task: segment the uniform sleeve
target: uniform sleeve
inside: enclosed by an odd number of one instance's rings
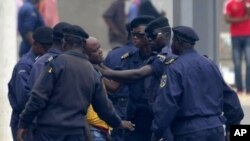
[[[31,95],[23,111],[20,116],[19,127],[20,128],[27,128],[31,123],[35,117],[46,105],[47,101],[48,101],[53,89],[54,85],[56,82],[56,74],[58,73],[53,66],[54,65],[48,64],[47,64],[42,71],[40,76],[39,77],[32,90]]]
[[[20,64],[16,66],[15,74],[14,83],[12,83],[14,91],[13,92],[12,99],[16,98],[16,106],[20,107],[17,109],[21,111],[24,107],[27,101],[29,96],[28,97],[26,86],[27,88],[27,81],[30,73],[31,67],[31,66],[23,64]]]
[[[159,76],[162,75],[164,68],[164,64],[161,59],[160,61],[160,58],[156,57],[154,57],[153,61],[148,63],[151,67],[153,71],[153,73],[155,76]]]
[[[10,104],[14,111],[15,110],[21,112],[23,103],[25,103],[22,101],[25,101],[26,97],[23,95],[22,95],[25,85],[27,85],[27,81],[29,74],[30,67],[26,65],[23,65],[19,64],[17,65],[16,65],[13,71],[13,73],[10,81],[8,85],[9,89],[8,97],[10,102]]]
[[[179,104],[178,104],[183,90],[180,81],[181,77],[177,75],[177,73],[170,69],[168,69],[162,76],[156,99],[153,105],[153,110],[154,118],[152,124],[153,137],[157,139],[161,138],[164,132],[170,125],[179,109]]]
[[[103,120],[109,125],[114,128],[120,127],[121,125],[121,120],[120,118],[115,111],[115,110],[110,100],[108,99],[106,91],[103,83],[100,77],[99,78],[97,74],[96,77],[96,82],[97,80],[95,87],[95,91],[93,95],[92,102],[93,107],[95,111],[96,111],[99,117]]]
[[[236,93],[224,82],[224,92],[223,90],[224,98],[224,104],[223,109],[224,115],[226,118],[227,119],[226,124],[226,129],[229,130],[229,125],[235,125],[240,124],[240,123],[244,116],[243,110],[240,103],[239,99]]]

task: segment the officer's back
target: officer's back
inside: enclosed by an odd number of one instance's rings
[[[77,141],[84,140],[83,129],[84,131],[85,123],[84,116],[91,101],[94,109],[100,116],[104,120],[114,128],[119,127],[122,125],[120,118],[116,114],[111,104],[108,100],[100,77],[94,69],[92,65],[88,60],[87,54],[83,53],[83,48],[86,38],[88,38],[88,34],[79,26],[72,26],[67,28],[64,34],[64,39],[66,43],[65,48],[67,51],[61,55],[47,63],[35,85],[32,90],[32,94],[25,108],[20,117],[18,135],[19,139],[23,136],[25,129],[33,120],[36,116],[37,131],[34,135],[34,139],[46,138],[46,140],[60,140],[66,137],[68,141],[72,140]]]

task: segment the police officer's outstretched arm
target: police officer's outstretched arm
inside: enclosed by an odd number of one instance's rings
[[[145,77],[152,74],[152,69],[150,65],[146,65],[142,67],[137,69],[123,70],[118,71],[114,70],[111,69],[103,65],[100,65],[102,66],[97,68],[102,72],[102,74],[105,76],[111,78],[120,82],[127,83],[129,83],[131,81]]]
[[[235,125],[240,124],[240,123],[244,116],[243,110],[240,103],[239,99],[236,93],[224,82],[224,92],[223,90],[224,97],[223,101],[224,101],[223,109],[224,115],[225,116],[227,120],[226,121],[226,128],[228,132],[229,130],[229,125]]]
[[[47,64],[44,68],[41,74],[33,88],[31,94],[31,96],[28,101],[23,111],[20,116],[20,120],[19,120],[17,136],[18,140],[22,140],[23,134],[25,134],[25,130],[27,130],[27,127],[31,124],[33,120],[37,115],[46,105],[47,101],[48,101],[54,85],[56,80],[56,73],[57,73],[52,64]]]
[[[182,92],[183,92],[181,84],[179,75],[169,68],[162,76],[161,79],[160,85],[158,90],[156,99],[154,102],[153,106],[153,110],[154,118],[152,124],[152,129],[153,133],[152,137],[152,141],[158,141],[161,137],[162,139],[163,134],[167,128],[168,128],[175,117],[179,109],[179,103]]]
[[[133,130],[133,124],[130,124],[132,123],[126,121],[122,122],[120,118],[115,111],[115,110],[110,100],[108,99],[106,91],[104,85],[100,76],[95,72],[96,73],[95,78],[96,76],[95,89],[92,99],[92,104],[94,109],[97,113],[99,117],[103,120],[109,125],[114,128],[127,128],[131,130]]]

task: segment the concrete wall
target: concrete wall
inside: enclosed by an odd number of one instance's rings
[[[10,106],[8,100],[8,89],[7,85],[12,73],[13,67],[15,65],[17,57],[16,38],[16,8],[15,1],[11,0],[1,0],[0,3],[0,18],[1,16],[0,25],[0,53],[1,51],[0,60],[0,112],[0,141],[11,141],[11,132],[9,124],[10,122],[10,117],[11,111]]]
[[[77,24],[83,27],[89,34],[98,38],[101,42],[102,46],[105,50],[109,50],[110,46],[108,41],[107,30],[108,30],[106,25],[102,17],[102,15],[114,0],[58,0],[58,5],[60,20],[74,24]],[[171,24],[172,22],[172,4],[173,0],[152,0],[153,4],[154,3],[158,10],[164,10],[169,18]],[[127,5],[127,7],[129,2],[128,0]]]
[[[77,24],[83,27],[89,34],[94,36],[98,38],[101,42],[102,46],[106,49],[107,49],[111,48],[109,46],[107,32],[107,27],[102,17],[103,12],[108,8],[113,0],[58,0],[58,5],[60,20],[74,24]]]

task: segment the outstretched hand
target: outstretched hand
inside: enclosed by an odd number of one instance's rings
[[[135,130],[135,127],[134,129],[135,125],[136,124],[134,124],[129,121],[122,121],[122,128],[127,129],[131,131]]]
[[[103,64],[100,64],[94,67],[99,70],[102,74],[102,75],[107,76],[109,71],[112,70]]]

